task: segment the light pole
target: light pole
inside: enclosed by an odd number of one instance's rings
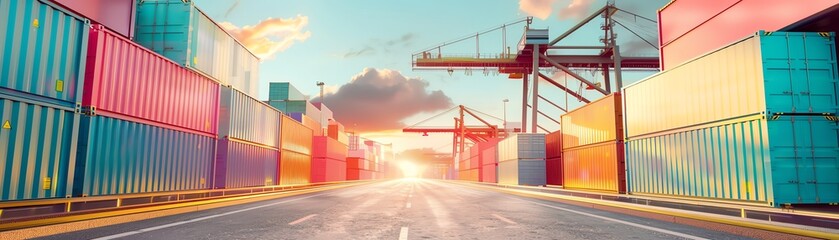
[[[325,107],[324,104],[324,89],[325,83],[323,82],[317,81],[316,84],[319,88],[320,86],[320,105],[321,110]],[[319,121],[321,125],[324,125],[323,116],[323,115],[321,112]],[[323,129],[320,130],[323,131]]]
[[[506,132],[508,131],[507,127],[506,112],[506,105],[509,101],[509,99],[504,99],[502,100],[503,104],[503,123],[504,131]]]

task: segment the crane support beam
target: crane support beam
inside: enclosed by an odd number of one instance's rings
[[[550,42],[549,41],[549,45],[555,45],[560,41],[567,37],[591,21],[605,11],[610,8],[614,8],[611,6],[607,5],[598,10],[586,18],[579,22],[579,23],[568,30]]]
[[[550,83],[573,96],[582,101],[586,103],[590,103],[590,101],[581,95],[577,93],[572,91],[566,87],[547,76],[543,74],[540,73],[540,76],[546,80]]]
[[[611,93],[598,86],[589,81],[575,73],[566,67],[548,58],[547,56],[539,54],[540,58],[541,58],[549,63],[555,67],[563,71],[570,76],[571,76],[582,82],[590,87],[595,89],[604,95],[609,95],[607,94]]]
[[[567,109],[563,108],[560,106],[547,99],[540,95],[539,94],[539,98],[548,103],[561,110],[566,113],[568,112]]]
[[[552,118],[548,115],[540,111],[536,111],[541,115],[558,124],[562,124],[560,122]]]

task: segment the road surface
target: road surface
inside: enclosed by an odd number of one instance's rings
[[[699,228],[530,198],[511,195],[490,190],[472,188],[444,181],[413,179],[400,179],[246,204],[104,227],[46,237],[42,239],[276,239],[503,239],[744,239],[741,237]]]

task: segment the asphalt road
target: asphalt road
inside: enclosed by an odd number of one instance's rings
[[[246,204],[104,227],[46,237],[41,239],[280,239],[527,239],[740,239],[744,238],[709,230],[580,207],[467,187],[443,181],[408,179],[402,179]]]

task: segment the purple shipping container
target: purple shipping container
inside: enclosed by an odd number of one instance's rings
[[[279,141],[281,118],[281,114],[278,110],[239,91],[228,87],[221,87],[219,117],[219,129],[218,133],[219,139],[230,139],[236,141],[248,142],[253,144],[271,148],[279,148]]]
[[[133,38],[134,34],[134,24],[136,12],[135,9],[135,0],[51,0],[95,22],[103,25],[128,38]]]
[[[276,185],[279,154],[278,150],[227,139],[220,139],[218,142],[218,148],[216,161],[214,186],[217,188],[234,188],[260,186]]]
[[[142,123],[215,137],[217,132],[219,92],[219,85],[212,80],[182,67],[176,63],[104,28],[97,24],[91,28],[90,33],[82,105],[94,114],[124,119]]]

